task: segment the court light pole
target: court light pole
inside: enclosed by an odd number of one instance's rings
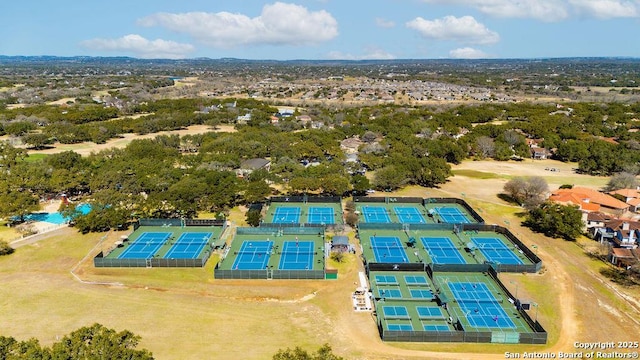
[[[537,257],[538,255],[537,256],[538,251],[538,246],[534,244],[533,244],[530,246],[534,249],[534,253]]]
[[[509,282],[514,285],[515,285],[515,300],[519,299],[518,298],[518,284],[516,282],[512,281]]]
[[[538,323],[537,322],[538,312],[538,304],[536,303],[531,303],[531,305],[535,307],[536,311],[535,309],[535,317],[534,322]]]

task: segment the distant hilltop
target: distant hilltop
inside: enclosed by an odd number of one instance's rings
[[[303,59],[284,60],[260,59],[220,58],[216,59],[205,57],[182,59],[147,59],[122,56],[107,57],[95,56],[53,56],[49,55],[29,56],[16,56],[0,55],[0,63],[30,63],[53,62],[86,63],[115,63],[124,62],[129,63],[133,62],[142,63],[200,63],[204,62],[219,63],[246,63],[319,64],[323,65],[332,64],[403,64],[412,63],[435,64],[449,63],[466,64],[492,64],[541,62],[560,63],[636,63],[640,62],[640,58],[630,57],[579,57],[557,58],[520,58],[498,59],[403,59],[381,60],[325,60]]]

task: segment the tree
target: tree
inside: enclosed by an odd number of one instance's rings
[[[77,229],[82,233],[107,231],[113,228],[120,228],[127,227],[131,216],[131,211],[127,209],[98,203],[94,202],[90,212],[86,214],[82,214],[73,210],[71,214],[72,221]],[[66,212],[62,211],[64,215]]]
[[[0,256],[12,254],[15,250],[10,246],[8,242],[4,240],[0,240]]]
[[[582,221],[582,214],[577,206],[568,206],[551,203],[545,203],[543,206],[530,210],[523,224],[528,227],[537,232],[543,233],[547,236],[554,237],[559,237],[571,241],[575,241],[582,233],[582,229],[584,225]]]
[[[606,191],[612,191],[622,189],[635,189],[639,183],[637,179],[636,175],[628,172],[621,172],[613,175],[608,182],[606,186]]]
[[[376,171],[373,182],[376,187],[382,189],[389,189],[394,190],[398,188],[403,185],[407,177],[406,171],[394,165],[390,165]]]
[[[112,359],[147,360],[153,360],[152,353],[145,349],[140,350],[136,349],[141,338],[127,330],[117,332],[97,323],[89,327],[83,327],[64,337],[60,341],[53,344],[51,348],[42,347],[36,339],[32,339],[20,342],[11,337],[0,336],[0,358],[10,360],[32,359],[36,360],[63,359],[84,359],[89,360]]]
[[[356,174],[351,177],[351,184],[353,188],[354,193],[360,194],[364,194],[367,190],[371,188],[371,184],[369,180],[364,175]]]
[[[317,352],[311,354],[305,350],[299,347],[295,347],[294,349],[287,348],[286,350],[280,350],[271,358],[274,360],[344,360],[343,358],[333,354],[332,349],[329,344],[325,344],[316,351]]]
[[[23,159],[28,156],[25,150],[16,148],[10,145],[8,142],[2,141],[0,144],[0,171],[5,172],[9,172],[13,166]]]
[[[345,215],[345,221],[349,226],[354,227],[356,226],[359,220],[359,218],[357,214],[354,213],[356,212],[347,212]]]
[[[246,214],[246,223],[254,227],[255,227],[259,226],[262,219],[261,211],[253,209],[250,209]]]
[[[482,136],[476,139],[476,153],[480,159],[482,159],[493,156],[495,152],[495,144],[493,139],[486,136]]]
[[[340,251],[332,251],[330,257],[331,259],[338,263],[341,263],[344,259],[344,252]]]
[[[35,149],[41,149],[48,145],[52,143],[51,138],[47,134],[41,133],[31,133],[27,134],[23,137],[23,141],[27,144],[31,145]]]
[[[377,137],[377,136],[374,132],[370,131],[366,131],[363,135],[361,140],[367,143],[371,143],[375,141]]]
[[[17,216],[23,222],[26,215],[39,209],[38,197],[33,196],[29,191],[0,191],[0,217],[4,217]]]
[[[525,205],[530,208],[541,204],[545,196],[549,189],[546,180],[541,177],[534,176],[532,177],[516,177],[508,181],[504,186],[505,192],[513,199],[520,204]]]
[[[119,332],[96,323],[89,327],[84,327],[77,330],[66,336],[59,342],[53,344],[52,351],[56,359],[122,359],[142,360],[153,359],[152,355],[147,349],[139,350],[135,350],[141,338],[127,330]]]
[[[271,189],[269,185],[265,181],[261,180],[255,181],[250,181],[246,186],[244,194],[244,200],[248,203],[252,203],[264,201],[265,198],[271,194]]]

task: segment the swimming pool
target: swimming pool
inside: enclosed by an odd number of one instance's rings
[[[52,223],[58,225],[63,224],[69,221],[71,219],[63,217],[60,212],[55,212],[53,213],[32,213],[25,216],[24,219],[28,221],[45,222]],[[91,204],[79,204],[75,209],[84,215],[87,214],[91,211]]]

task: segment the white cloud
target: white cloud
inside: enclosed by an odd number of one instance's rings
[[[463,47],[465,48],[460,48],[449,51],[449,57],[455,59],[485,59],[490,57],[487,54],[480,50],[469,47]]]
[[[490,30],[484,25],[478,22],[471,16],[464,16],[459,18],[452,16],[446,16],[440,19],[428,20],[419,17],[406,23],[406,26],[417,31],[424,37],[437,40],[451,40],[463,43],[482,44],[489,44],[498,42],[500,38],[496,32]]]
[[[640,17],[640,2],[636,0],[421,0],[428,3],[469,6],[491,16],[509,18],[530,18],[549,22],[562,20],[574,15],[580,15],[606,19],[620,17]]]
[[[98,38],[82,41],[81,45],[86,48],[103,51],[131,53],[137,57],[146,58],[162,58],[173,59],[184,58],[189,53],[195,50],[194,45],[159,39],[153,40],[149,40],[137,34],[131,34],[115,39],[104,39]]]
[[[348,53],[343,53],[339,51],[333,51],[328,54],[328,59],[339,60],[389,60],[396,59],[395,56],[379,48],[373,47],[365,49],[365,53],[361,55],[356,55]]]
[[[395,22],[381,18],[377,18],[376,17],[375,22],[378,27],[385,28],[391,28],[395,26]]]
[[[138,23],[144,26],[161,26],[176,32],[188,34],[201,42],[214,47],[225,48],[230,48],[242,45],[305,45],[321,43],[335,38],[338,34],[338,27],[337,22],[330,13],[323,10],[311,12],[306,8],[299,5],[277,2],[273,4],[264,6],[260,15],[252,18],[245,15],[226,12],[211,13],[199,12],[194,12],[174,14],[170,13],[159,13],[140,19]]]
[[[607,0],[569,0],[569,3],[575,7],[578,12],[598,18],[605,19],[623,17],[637,17],[639,13],[638,5],[629,1]]]

